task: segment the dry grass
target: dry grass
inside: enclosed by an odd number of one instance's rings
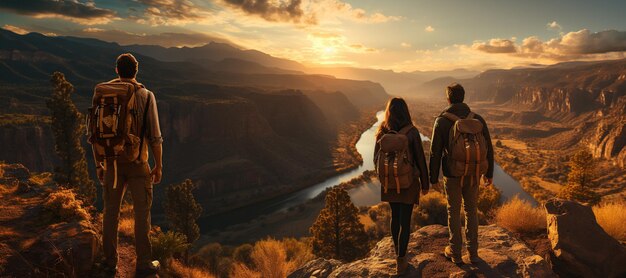
[[[598,223],[607,233],[616,239],[622,241],[626,241],[626,202],[613,202],[615,203],[610,203],[598,205],[593,207],[593,210]]]
[[[495,219],[498,226],[502,227],[515,232],[522,233],[535,232],[546,228],[546,216],[545,211],[538,207],[534,207],[526,201],[515,197],[515,198],[504,204],[497,210]]]
[[[267,239],[256,242],[251,257],[258,271],[261,275],[261,277],[268,278],[285,278],[291,269],[291,263],[287,262],[287,256],[285,250],[282,245],[281,242],[273,239]]]
[[[236,278],[262,278],[261,274],[249,268],[245,265],[241,263],[236,263],[233,268],[233,270],[231,274],[231,277]]]
[[[173,273],[176,277],[187,278],[215,278],[215,276],[204,270],[200,268],[189,266],[187,266],[176,260],[170,260],[169,268]]]
[[[76,194],[71,190],[67,189],[63,189],[58,191],[50,193],[44,203],[44,207],[48,210],[63,220],[69,221],[74,220],[89,220],[90,216],[88,212],[82,207],[82,201],[76,199]]]
[[[132,204],[123,204],[121,209],[119,222],[118,227],[118,231],[123,235],[132,238],[134,238],[134,219],[133,208]]]
[[[527,144],[524,142],[518,140],[506,139],[502,139],[499,141],[501,141],[503,145],[512,149],[519,150],[527,150],[528,148]]]

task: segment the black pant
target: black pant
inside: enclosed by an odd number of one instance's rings
[[[391,232],[394,243],[395,252],[400,258],[405,256],[409,240],[411,227],[410,229],[411,216],[413,208],[413,204],[409,204],[394,202],[390,202],[391,212],[392,212],[391,219]]]

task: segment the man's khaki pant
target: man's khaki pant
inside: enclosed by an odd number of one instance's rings
[[[479,180],[475,177],[454,178],[444,177],[444,186],[447,200],[448,224],[450,237],[449,242],[454,256],[461,257],[462,247],[461,221],[460,212],[462,203],[465,213],[465,234],[467,242],[467,247],[469,254],[477,254],[478,246],[478,225],[477,206],[479,191]]]
[[[151,216],[150,211],[152,203],[152,185],[149,167],[146,162],[140,163],[121,163],[117,162],[117,187],[113,188],[115,176],[115,168],[112,162],[108,164],[105,175],[103,193],[104,205],[103,228],[103,249],[106,263],[111,266],[115,266],[117,262],[118,227],[120,211],[120,206],[125,192],[127,188],[131,191],[134,208],[134,222],[135,244],[137,260],[136,268],[141,269],[146,268],[152,260],[152,255],[151,244],[149,238],[149,232],[151,228]]]

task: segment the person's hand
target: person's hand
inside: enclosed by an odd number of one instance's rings
[[[429,190],[430,189],[422,189],[421,192],[422,195],[424,195],[428,194]]]
[[[484,184],[486,186],[493,184],[493,178],[488,178],[485,176],[483,176]]]
[[[157,184],[161,182],[162,174],[162,167],[160,166],[156,166],[151,172],[150,174],[152,178],[152,182],[153,184]]]
[[[104,169],[100,167],[97,167],[96,170],[97,175],[98,179],[103,186],[104,183]]]

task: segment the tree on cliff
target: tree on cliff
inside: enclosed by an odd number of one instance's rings
[[[570,200],[573,200],[585,203],[594,204],[599,201],[599,195],[590,189],[596,186],[594,179],[596,174],[595,171],[595,161],[590,151],[584,148],[582,148],[573,155],[570,159],[570,171],[568,175],[568,184],[562,188],[558,194],[558,197]]]
[[[87,204],[93,204],[96,198],[96,189],[93,181],[89,178],[85,156],[85,152],[81,145],[81,137],[85,130],[84,124],[82,120],[82,116],[71,99],[71,95],[74,91],[73,85],[66,80],[63,74],[59,72],[55,72],[52,76],[51,81],[54,88],[51,98],[47,102],[47,106],[50,110],[52,119],[51,125],[55,140],[55,147],[56,153],[61,160],[61,164],[55,166],[54,177],[55,182],[61,185],[74,190],[78,194],[80,199]]]
[[[343,189],[339,187],[334,187],[326,193],[325,206],[318,216],[310,231],[313,236],[313,253],[319,257],[338,259],[346,261],[351,261],[363,256],[368,252],[368,239],[363,226],[359,221],[358,214],[358,210],[351,200],[347,192]]]
[[[196,187],[191,180],[187,179],[181,183],[169,185],[166,190],[166,199],[164,204],[164,208],[172,230],[179,232],[185,235],[189,244],[191,244],[199,238],[199,228],[196,222],[202,212],[202,208],[196,201],[192,192]],[[188,256],[186,253],[186,260]]]

